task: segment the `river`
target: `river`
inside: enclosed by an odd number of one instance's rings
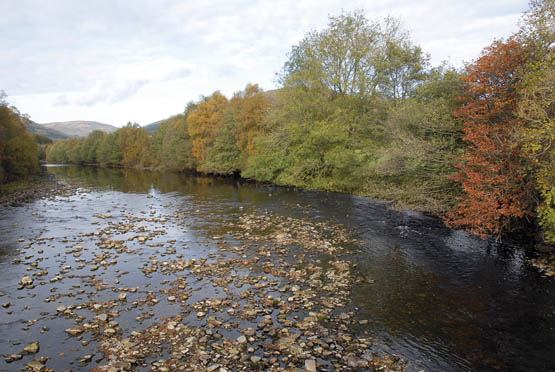
[[[44,363],[55,370],[83,370],[106,363],[99,355],[100,341],[94,337],[70,337],[65,329],[90,322],[98,314],[89,306],[94,303],[111,304],[106,309],[117,322],[111,325],[122,337],[184,311],[174,300],[144,304],[138,295],[173,294],[168,288],[180,275],[167,276],[159,262],[184,258],[201,260],[205,257],[230,260],[232,252],[217,251],[222,239],[233,245],[240,239],[228,231],[230,226],[240,226],[246,216],[260,215],[271,221],[308,221],[307,229],[319,229],[320,224],[339,226],[356,240],[344,243],[346,260],[355,264],[350,274],[354,281],[342,311],[350,314],[349,327],[353,335],[372,339],[371,350],[377,354],[396,354],[406,361],[405,369],[411,371],[555,371],[555,280],[544,277],[526,261],[526,253],[518,247],[478,239],[463,232],[445,228],[438,220],[418,213],[389,210],[387,203],[345,194],[307,191],[231,180],[160,172],[105,169],[90,167],[60,166],[47,169],[60,180],[80,185],[75,192],[0,210],[0,302],[10,306],[0,309],[0,355],[19,354],[23,347],[34,341],[40,344],[40,352],[9,362],[0,358],[0,371],[18,370],[35,357],[45,356]],[[199,281],[186,280],[190,288],[186,306],[200,305],[205,297],[229,295],[228,290]],[[112,237],[120,234],[130,250],[100,256],[103,235]],[[330,255],[320,255],[315,261],[325,272]],[[26,275],[34,278],[34,284],[23,288],[19,281]],[[204,321],[183,315],[192,326],[202,326]],[[109,301],[123,292],[128,297],[115,305]],[[145,275],[147,264],[158,265],[158,270]],[[148,238],[147,244],[137,240],[142,231]],[[231,280],[242,272],[227,272]],[[224,322],[232,322],[226,315],[219,318]],[[270,290],[263,295],[280,293]],[[288,256],[278,259],[287,263]]]

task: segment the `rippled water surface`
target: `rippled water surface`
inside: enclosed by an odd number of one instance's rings
[[[408,370],[447,371],[549,371],[555,370],[555,281],[543,277],[525,261],[525,255],[521,250],[480,240],[461,232],[447,229],[436,220],[416,213],[391,211],[385,203],[343,194],[303,191],[234,181],[177,174],[73,167],[52,167],[47,170],[60,179],[70,179],[83,185],[82,192],[0,211],[0,302],[12,304],[8,309],[0,309],[0,355],[17,353],[32,340],[39,340],[42,353],[56,355],[48,364],[49,368],[79,370],[76,360],[77,355],[94,354],[97,344],[83,346],[64,332],[68,325],[63,318],[53,316],[58,306],[87,301],[94,283],[85,278],[89,272],[29,290],[17,290],[19,280],[28,273],[27,266],[12,264],[14,260],[38,263],[38,267],[49,271],[45,278],[50,278],[66,265],[75,267],[82,259],[91,260],[97,251],[85,236],[95,230],[90,227],[111,223],[93,216],[97,214],[111,215],[115,222],[125,214],[162,216],[191,211],[181,225],[148,226],[150,229],[165,228],[164,241],[175,240],[188,246],[188,257],[203,257],[209,248],[205,241],[221,221],[232,221],[238,214],[249,211],[265,211],[280,215],[341,224],[356,235],[359,248],[349,256],[357,265],[356,276],[360,279],[352,291],[349,309],[368,322],[356,330],[379,339],[378,350],[399,355],[408,361]],[[136,269],[144,255],[165,254],[154,248],[118,259],[117,272],[104,273],[105,278],[113,281],[123,277],[127,287],[144,286],[145,277]],[[84,249],[81,258],[53,249],[54,243],[69,247],[80,243]],[[156,317],[175,314],[177,305],[162,301],[156,308]],[[44,251],[31,257],[25,247],[29,237],[48,237],[32,247]],[[19,370],[21,363],[7,364],[1,359],[0,370]],[[122,329],[131,328],[135,320],[122,317],[118,320]],[[155,291],[163,278],[154,273],[150,289]],[[43,301],[46,297],[62,293],[69,294],[50,303]],[[94,300],[99,301],[110,294],[99,291]],[[141,325],[146,328],[151,320],[147,317]],[[200,292],[218,289],[196,288]]]

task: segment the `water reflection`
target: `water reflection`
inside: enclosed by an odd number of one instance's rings
[[[522,371],[555,370],[555,360],[552,356],[555,337],[555,281],[541,278],[535,270],[526,264],[523,253],[492,242],[478,240],[464,233],[447,229],[434,219],[415,214],[391,211],[382,203],[343,194],[298,191],[265,185],[245,184],[233,179],[221,179],[160,172],[82,167],[55,167],[47,171],[61,178],[70,178],[102,189],[133,193],[173,193],[198,202],[217,218],[218,214],[229,213],[229,207],[261,208],[281,214],[331,220],[344,224],[351,230],[357,232],[362,252],[352,257],[359,266],[358,276],[363,280],[353,291],[353,304],[361,318],[370,319],[369,324],[361,327],[359,331],[381,336],[386,350],[402,355],[411,361],[411,368],[415,370],[505,370]]]

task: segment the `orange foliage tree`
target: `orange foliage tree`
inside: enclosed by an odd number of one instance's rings
[[[243,156],[243,161],[246,162],[246,159],[255,152],[254,140],[261,132],[262,123],[268,104],[263,92],[257,84],[248,84],[243,92],[236,92],[230,102],[233,110],[233,117],[235,122],[234,133],[238,146]]]
[[[187,120],[188,133],[192,140],[192,154],[198,164],[204,163],[208,150],[213,143],[218,132],[224,124],[223,120],[224,112],[228,104],[228,99],[217,90],[211,96],[205,97],[188,113]]]
[[[457,166],[458,171],[452,178],[461,184],[463,192],[455,209],[449,213],[445,220],[450,227],[465,227],[471,232],[482,237],[490,233],[498,238],[504,233],[510,231],[514,221],[533,214],[531,195],[533,188],[530,177],[529,166],[522,155],[518,143],[518,134],[524,122],[514,114],[518,104],[517,89],[526,54],[524,49],[516,39],[512,38],[505,42],[497,41],[485,49],[479,59],[468,66],[463,77],[464,93],[460,98],[462,105],[455,112],[455,116],[463,122],[464,137],[467,147]]]

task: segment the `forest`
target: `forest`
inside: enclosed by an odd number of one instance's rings
[[[249,84],[229,98],[217,91],[188,104],[183,112],[163,121],[150,137],[144,128],[131,123],[111,134],[95,131],[86,138],[55,141],[46,148],[46,161],[53,163],[97,164],[101,166],[162,169],[220,175],[234,175],[259,181],[310,189],[345,192],[395,201],[397,207],[429,212],[442,217],[449,227],[465,229],[482,237],[490,235],[500,238],[510,233],[523,233],[549,247],[555,245],[555,68],[555,2],[551,0],[533,0],[522,18],[519,31],[505,40],[495,40],[473,61],[460,70],[447,65],[431,66],[429,57],[411,38],[397,19],[368,20],[360,10],[330,17],[326,29],[310,32],[291,50],[279,76],[279,89],[264,92],[257,84]],[[0,126],[2,143],[0,181],[34,171],[37,155],[12,110],[3,104],[0,109]]]

